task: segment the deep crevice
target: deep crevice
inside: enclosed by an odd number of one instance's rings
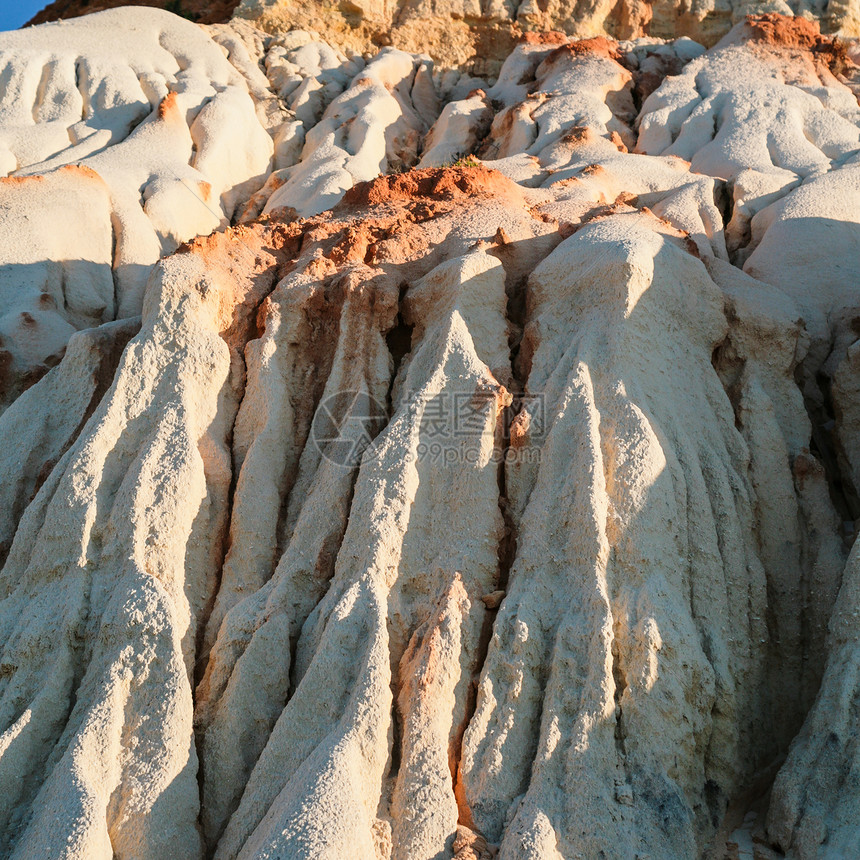
[[[347,514],[341,532],[329,536],[329,540],[324,541],[316,560],[317,572],[321,573],[327,584],[308,614],[303,617],[297,619],[290,638],[289,688],[284,705],[285,708],[301,680],[297,672],[296,660],[299,640],[306,621],[328,594],[329,588],[334,577],[336,563],[345,535],[357,483],[359,471],[357,467],[353,470],[345,507]]]
[[[502,409],[499,417],[500,453],[497,473],[498,489],[498,504],[503,526],[497,549],[498,561],[495,593],[488,596],[477,652],[476,668],[469,686],[462,729],[454,741],[452,775],[453,790],[459,809],[458,823],[475,828],[458,782],[463,739],[476,711],[479,682],[486,662],[495,623],[501,603],[506,594],[512,568],[516,560],[518,547],[518,528],[510,506],[507,483],[507,462],[511,444],[511,425],[522,407],[525,380],[519,371],[519,355],[526,312],[527,275],[514,279],[505,266],[506,276],[505,288],[507,299],[506,314],[510,329],[508,342],[512,376],[509,384],[513,402]]]
[[[272,252],[272,264],[256,276],[264,278],[265,286],[260,297],[246,318],[244,342],[241,348],[231,348],[231,379],[237,371],[241,373],[241,392],[224,443],[230,458],[231,477],[226,500],[225,527],[220,548],[213,589],[197,620],[191,683],[192,709],[196,721],[198,689],[204,677],[210,654],[204,648],[206,634],[221,587],[224,564],[231,548],[232,520],[236,489],[240,471],[236,469],[233,448],[235,426],[247,392],[247,367],[243,350],[250,341],[260,337],[259,312],[282,278],[296,249],[285,243],[277,252],[273,246],[267,249]],[[198,762],[196,774],[199,807],[198,821],[203,809],[203,783],[204,777],[202,747],[204,734],[194,725],[193,740]],[[204,847],[204,857],[210,858],[217,847],[217,841],[213,846]],[[227,332],[222,332],[222,338],[230,345],[227,335],[235,333],[232,326]]]
[[[613,635],[611,648],[612,664],[612,673],[614,684],[615,722],[614,733],[616,752],[620,764],[623,768],[626,763],[626,734],[623,723],[622,699],[628,685],[622,664],[617,631]]]
[[[327,583],[308,612],[295,619],[289,642],[290,659],[289,666],[289,684],[287,694],[281,706],[281,711],[287,707],[301,680],[297,673],[296,655],[304,624],[328,594],[338,555],[342,546],[360,470],[356,464],[352,469],[349,491],[345,506],[347,513],[342,529],[329,537],[320,548],[316,561],[318,577]],[[392,389],[400,367],[411,346],[412,326],[405,323],[399,311],[396,322],[385,337],[392,359],[392,369],[388,395],[390,401]],[[393,710],[394,738],[391,767],[395,773],[399,767],[401,726],[397,710],[397,691],[395,691]],[[291,536],[282,534],[284,523],[278,522],[279,540],[273,564],[273,574],[284,554],[289,551]],[[316,381],[318,390],[311,414],[316,414],[322,394],[331,372],[328,366]],[[337,314],[338,322],[330,353],[331,358],[335,354],[341,331],[341,314]],[[282,516],[286,516],[286,510],[293,486],[285,493],[282,505]],[[387,420],[382,420],[371,438],[376,438],[387,426]],[[201,807],[203,798],[202,767],[198,771],[198,782],[200,789]],[[202,658],[198,666],[200,675],[195,684],[195,691],[206,667]],[[230,498],[231,508],[238,475],[234,472]],[[211,857],[217,849],[218,839],[207,850],[207,858]],[[194,734],[199,756],[201,751],[202,735]],[[400,307],[408,286],[405,282],[400,288]],[[326,295],[327,302],[332,298]]]
[[[835,412],[831,389],[831,380],[823,370],[819,369],[814,375],[801,363],[795,370],[795,379],[802,395],[811,426],[810,453],[822,464],[831,501],[841,522],[852,522],[860,518],[860,505],[843,478],[834,438]],[[847,549],[850,545],[849,536],[842,534]]]
[[[223,567],[231,547],[233,507],[240,470],[236,470],[233,449],[235,427],[247,390],[247,369],[243,348],[232,351],[237,360],[231,363],[231,378],[234,372],[241,372],[241,391],[224,444],[229,454],[231,478],[226,501],[225,527],[219,552],[219,559],[216,572],[216,581],[211,594],[197,620],[192,683],[192,701],[195,711],[197,704],[197,689],[204,676],[209,655],[209,651],[203,652],[206,633],[220,590],[223,573]],[[274,264],[264,275],[269,281],[263,294],[254,307],[250,319],[255,320],[262,305],[273,291],[279,281],[278,270],[282,261],[276,259]],[[255,337],[256,331],[251,327],[245,346]],[[202,769],[198,773],[198,780],[202,773]],[[195,742],[199,741],[195,732]]]
[[[727,181],[714,177],[713,180],[714,184],[713,191],[714,203],[720,214],[724,233],[732,217],[732,193]]]
[[[393,414],[393,397],[394,391],[404,359],[411,353],[414,325],[405,321],[402,313],[405,297],[409,287],[408,283],[404,282],[399,286],[398,311],[394,325],[386,335],[386,343],[392,359],[392,370],[388,390],[386,394],[386,413],[390,421]]]

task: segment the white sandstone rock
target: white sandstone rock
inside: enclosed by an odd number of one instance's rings
[[[417,160],[419,139],[429,126],[416,110],[414,89],[417,84],[417,73],[423,61],[413,55],[385,48],[353,81],[351,86],[331,103],[318,123],[306,131],[301,160],[269,199],[264,213],[287,207],[303,218],[314,215],[337,204],[355,182],[371,180],[381,173],[410,166]]]
[[[7,82],[0,91],[0,159],[8,176],[2,186],[0,322],[5,349],[13,356],[13,389],[44,369],[45,361],[57,358],[73,330],[140,313],[144,286],[153,263],[184,241],[226,225],[268,174],[273,150],[271,138],[256,116],[253,93],[262,94],[263,86],[258,77],[249,92],[250,61],[246,51],[240,58],[244,75],[229,62],[219,46],[198,26],[157,9],[136,8],[109,11],[69,21],[0,35],[0,67]],[[21,312],[35,317],[33,326],[22,326]]]
[[[295,29],[272,36],[243,22],[200,28],[167,13],[136,7],[0,36],[0,192],[0,654],[0,855],[12,857],[415,860],[698,858],[727,851],[754,804],[760,837],[800,860],[850,854],[860,835],[855,752],[860,565],[854,540],[860,512],[860,302],[855,265],[860,255],[860,120],[849,59],[806,20],[768,17],[742,24],[709,52],[687,39],[573,40],[559,33],[527,34],[491,85],[390,47],[365,58],[327,43],[292,6]],[[455,2],[432,9],[457,52],[471,27],[544,26],[571,13],[594,29],[610,9]],[[633,3],[613,13],[619,34],[639,37],[646,15],[663,35],[676,7]],[[743,3],[714,16],[707,0],[684,13],[688,32],[722,32]],[[359,41],[395,8],[365,2],[347,9]],[[398,28],[422,28],[421,1],[400,9]],[[766,782],[784,756],[766,814]]]

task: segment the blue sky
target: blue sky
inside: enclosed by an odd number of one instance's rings
[[[49,3],[51,0],[0,0],[0,30],[6,30],[15,29],[21,26]]]

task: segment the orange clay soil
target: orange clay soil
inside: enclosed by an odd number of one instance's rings
[[[421,224],[446,215],[471,200],[504,199],[515,205],[527,206],[522,190],[500,173],[482,166],[421,169],[357,184],[334,210],[304,220],[276,220],[283,214],[196,238],[181,246],[177,252],[201,255],[218,282],[232,285],[223,294],[217,327],[230,346],[240,351],[250,337],[258,336],[265,316],[265,298],[280,279],[298,265],[311,277],[325,279],[338,273],[346,264],[362,264],[374,267],[387,264],[399,265],[425,257],[431,244]],[[262,317],[254,311],[259,307]]]
[[[406,173],[382,176],[368,182],[358,183],[346,193],[342,203],[348,206],[376,205],[389,202],[409,202],[420,198],[441,201],[456,200],[477,196],[488,196],[507,199],[511,202],[525,202],[519,187],[500,172],[479,165],[466,167],[434,168],[412,170]]]
[[[518,43],[530,45],[558,45],[565,44],[569,41],[571,37],[557,31],[550,31],[542,32],[528,31],[521,36]]]
[[[617,42],[611,38],[599,36],[564,43],[550,54],[544,63],[551,64],[568,55],[572,56],[595,55],[609,59],[618,61],[620,57]]]
[[[818,23],[799,17],[791,17],[773,13],[747,16],[746,22],[749,33],[756,42],[774,48],[793,48],[810,51],[817,60],[827,65],[834,74],[841,72],[851,64],[844,44],[836,38],[821,35]]]

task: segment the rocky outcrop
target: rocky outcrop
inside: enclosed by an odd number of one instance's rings
[[[391,2],[357,0],[336,4],[312,0],[97,0],[55,0],[31,20],[32,25],[83,15],[118,6],[135,5],[157,6],[201,24],[224,23],[234,15],[276,35],[297,29],[312,29],[343,48],[364,52],[387,46],[428,55],[446,66],[464,67],[476,75],[494,75],[522,35],[556,31],[579,38],[605,35],[620,39],[689,37],[710,47],[747,16],[765,14],[798,15],[819,23],[823,32],[860,37],[860,8],[855,0],[817,0],[811,3],[798,0],[733,0],[723,3],[701,0],[690,3],[633,0],[565,3],[528,0],[433,0],[398,0]]]
[[[860,35],[860,9],[855,0],[805,3],[788,0],[765,2],[758,0],[732,0],[726,3],[702,0],[690,3],[666,2],[641,2],[637,0],[568,3],[527,0],[448,0],[444,2],[420,0],[397,0],[389,3],[356,0],[336,6],[315,2],[308,3],[291,0],[241,0],[233,15],[252,21],[274,34],[294,27],[313,28],[341,45],[363,51],[387,44],[406,51],[426,52],[444,64],[462,66],[479,75],[494,74],[522,35],[559,31],[569,36],[588,37],[604,34],[618,39],[690,37],[710,47],[748,15],[775,13],[788,16],[799,15],[820,23],[823,31],[853,37]]]
[[[4,381],[0,407],[57,361],[72,332],[140,313],[144,288],[153,263],[192,237],[227,225],[242,202],[261,186],[270,170],[274,142],[264,127],[269,118],[254,86],[225,56],[219,46],[195,25],[167,13],[144,9],[105,12],[82,20],[0,35],[0,63],[6,71],[0,101],[0,233],[4,250],[0,275],[0,372]],[[218,132],[226,126],[234,130],[228,138]]]
[[[368,58],[333,47],[305,30],[269,36],[240,21],[202,29],[161,11],[125,9],[0,37],[7,78],[0,105],[2,231],[0,413],[0,854],[14,858],[437,858],[722,857],[750,843],[762,858],[850,856],[860,833],[854,782],[858,564],[855,537],[860,477],[856,256],[860,246],[860,114],[850,53],[803,21],[772,15],[744,21],[710,50],[693,42],[528,36],[511,51],[495,80],[477,81],[390,46]]]

